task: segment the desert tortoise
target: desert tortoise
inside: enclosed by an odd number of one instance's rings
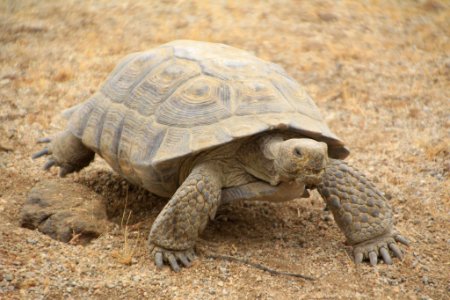
[[[167,263],[177,272],[181,266],[189,266],[194,258],[193,248],[199,235],[222,202],[239,198],[281,201],[308,196],[308,189],[317,189],[326,202],[339,226],[354,249],[355,262],[359,263],[367,258],[373,266],[380,256],[387,264],[392,263],[389,248],[397,258],[403,255],[395,242],[407,243],[406,239],[394,230],[391,209],[382,194],[360,173],[342,161],[349,153],[342,142],[325,124],[315,104],[302,87],[279,66],[260,59],[247,52],[222,44],[182,40],[165,44],[149,51],[131,54],[120,62],[98,92],[86,101],[69,110],[69,127],[52,138],[40,139],[49,146],[32,157],[50,156],[44,167],[59,166],[61,176],[78,171],[87,166],[97,153],[117,172],[133,183],[142,186],[153,193],[170,199],[155,221],[149,235],[150,250],[157,266]]]

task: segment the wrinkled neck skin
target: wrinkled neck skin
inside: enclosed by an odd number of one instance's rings
[[[237,159],[245,170],[250,174],[274,186],[278,185],[280,183],[281,179],[275,168],[274,162],[275,158],[278,154],[279,146],[284,140],[282,134],[271,134],[269,135],[265,135],[251,140],[240,147],[236,155]]]

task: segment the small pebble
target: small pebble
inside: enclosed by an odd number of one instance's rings
[[[3,276],[6,281],[12,281],[14,278],[15,277],[11,274],[6,274]]]
[[[29,278],[35,278],[36,276],[34,272],[26,272],[25,274],[24,272],[24,277]]]
[[[3,86],[8,84],[12,81],[9,79],[2,79],[4,80],[0,80],[0,85]]]
[[[37,240],[30,238],[28,240],[27,238],[27,243],[34,245],[37,244]]]
[[[422,279],[423,284],[428,285],[429,284],[429,280],[427,276],[423,276]]]
[[[111,289],[115,287],[115,284],[111,283],[107,283],[106,286],[107,288]]]

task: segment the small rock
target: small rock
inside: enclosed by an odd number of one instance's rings
[[[321,20],[327,22],[333,22],[338,20],[338,17],[335,15],[331,13],[327,12],[322,12],[324,13],[319,13],[318,15]]]
[[[428,285],[429,284],[429,280],[427,276],[423,276],[422,279],[423,284]]]
[[[27,278],[35,278],[36,276],[37,275],[33,272],[26,272],[25,274],[24,272],[24,277]]]
[[[6,281],[12,281],[14,278],[15,277],[11,274],[8,273],[3,276]]]
[[[54,180],[40,182],[33,187],[29,193],[27,200],[22,208],[20,226],[31,229],[37,229],[43,233],[48,235],[54,239],[75,244],[86,244],[106,231],[111,224],[107,219],[105,203],[101,197],[83,185],[76,183],[63,182]]]
[[[73,287],[75,287],[77,285],[76,282],[72,281],[69,281],[66,285]]]
[[[70,293],[73,291],[73,288],[71,287],[67,287],[66,290],[69,294]]]
[[[132,281],[137,282],[138,282],[142,279],[141,278],[139,275],[135,275],[131,277]]]
[[[4,86],[10,83],[11,81],[11,80],[7,78],[5,79],[0,80],[0,85],[3,86]]]
[[[209,292],[211,295],[215,295],[216,294],[216,290],[214,288],[210,288],[209,291]]]
[[[427,266],[423,265],[422,267],[421,265],[421,270],[426,271],[424,272],[429,272],[430,270],[431,269]]]
[[[115,286],[115,284],[113,283],[106,283],[106,287],[110,289],[114,288]]]
[[[27,238],[27,243],[34,245],[37,244],[37,240],[30,238],[28,240]]]
[[[324,216],[323,215],[323,220],[327,222],[332,222],[333,220],[332,216],[328,214]]]

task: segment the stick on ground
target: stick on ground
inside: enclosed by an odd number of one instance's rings
[[[206,256],[207,258],[220,259],[236,262],[239,262],[250,266],[270,273],[274,275],[282,275],[295,277],[300,278],[311,281],[315,281],[313,280],[317,279],[309,276],[296,273],[285,272],[272,269],[260,264],[251,262],[246,259],[235,257],[225,255],[207,254]]]

